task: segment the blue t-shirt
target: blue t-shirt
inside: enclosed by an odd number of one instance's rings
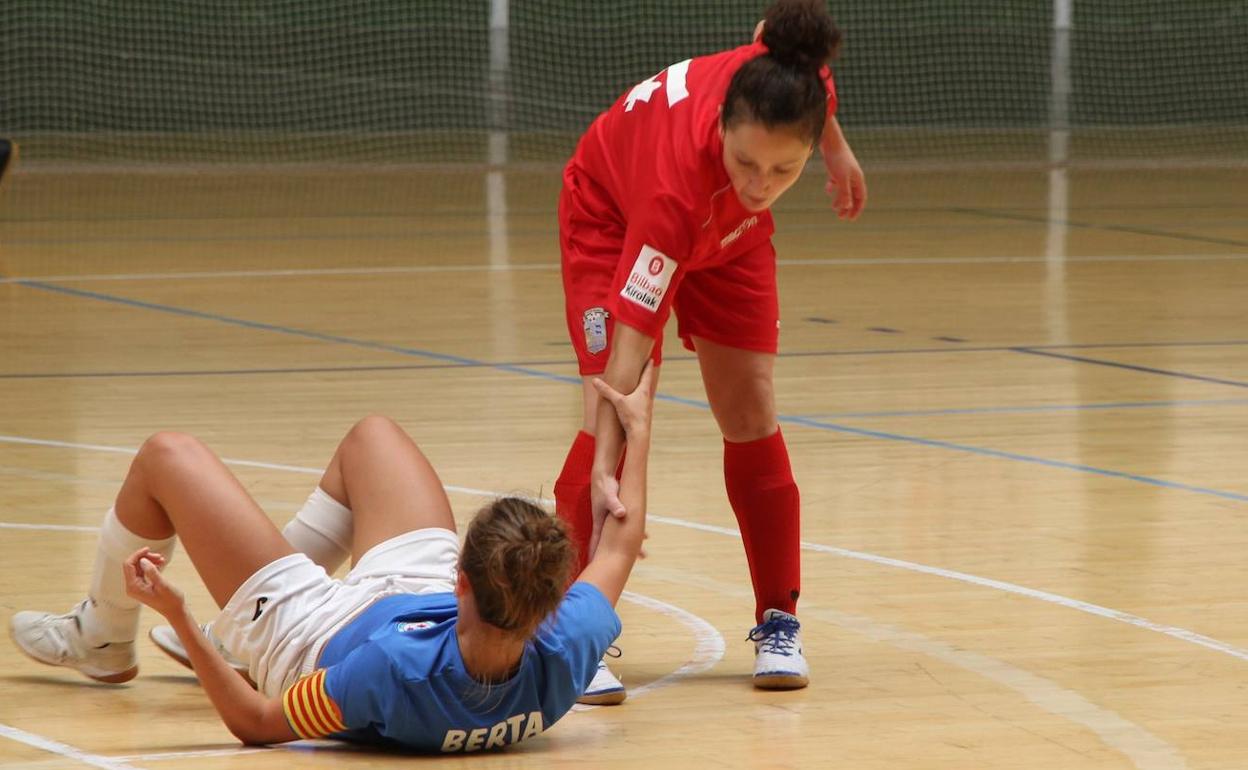
[[[453,593],[395,595],[378,601],[336,634],[320,655],[320,670],[291,686],[283,696],[287,719],[302,738],[329,736],[346,740],[397,745],[424,751],[459,752],[502,747],[534,736],[561,718],[582,694],[596,672],[597,663],[621,630],[620,619],[602,593],[590,583],[577,582],[570,588],[555,613],[527,643],[517,672],[507,681],[487,686],[473,679],[465,669],[456,634],[458,603]]]

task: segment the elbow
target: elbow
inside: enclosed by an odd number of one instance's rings
[[[257,746],[264,745],[265,741],[254,731],[242,726],[229,726],[230,732],[245,746]]]
[[[226,722],[226,726],[229,730],[244,746],[260,746],[283,742],[292,738],[288,737],[284,738],[276,734],[276,730],[267,724],[263,714],[257,714],[250,716],[240,715]]]
[[[264,734],[254,726],[229,726],[230,732],[245,746],[264,746],[282,742],[284,741],[271,735]]]

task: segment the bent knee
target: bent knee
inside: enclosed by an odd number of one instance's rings
[[[200,455],[207,450],[203,442],[191,434],[175,431],[161,431],[154,434],[147,439],[139,450],[139,456],[148,462],[175,462]]]
[[[349,439],[368,442],[383,439],[391,438],[397,434],[406,435],[402,428],[390,417],[378,414],[374,414],[365,417],[358,421],[347,434]]]

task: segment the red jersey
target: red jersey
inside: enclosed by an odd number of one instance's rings
[[[730,81],[740,66],[767,51],[760,42],[678,63],[633,87],[596,119],[583,136],[565,171],[565,184],[577,185],[579,234],[597,222],[599,246],[612,239],[620,259],[616,276],[617,290],[606,309],[623,322],[655,337],[660,334],[683,274],[722,265],[769,240],[775,229],[770,211],[750,212],[737,199],[723,164],[719,114]],[[835,111],[837,100],[830,72],[825,68],[829,115]]]

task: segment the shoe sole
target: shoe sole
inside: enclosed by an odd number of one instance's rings
[[[585,705],[617,705],[624,702],[627,698],[627,690],[622,688],[618,690],[614,690],[598,693],[592,695],[584,694],[577,699],[577,703]]]
[[[154,630],[149,630],[148,637],[161,652],[184,667],[194,672],[194,668],[189,658],[178,654],[171,650],[166,648],[160,644],[154,634]],[[253,689],[257,689],[255,684],[252,680],[247,672],[241,671],[231,666],[231,669],[237,672]]]
[[[101,675],[92,674],[75,667],[62,663],[52,662],[38,657],[26,650],[12,635],[10,630],[10,637],[18,650],[32,660],[46,666],[73,670],[95,681],[110,684],[119,684],[132,680],[137,676],[139,669],[138,664],[120,673]]]
[[[148,636],[158,650],[187,669],[194,670],[193,666],[189,658],[177,654],[173,651],[162,646],[158,641],[152,630],[149,629]]]
[[[766,674],[753,676],[754,688],[768,690],[792,690],[806,688],[809,683],[808,677],[792,674]]]

